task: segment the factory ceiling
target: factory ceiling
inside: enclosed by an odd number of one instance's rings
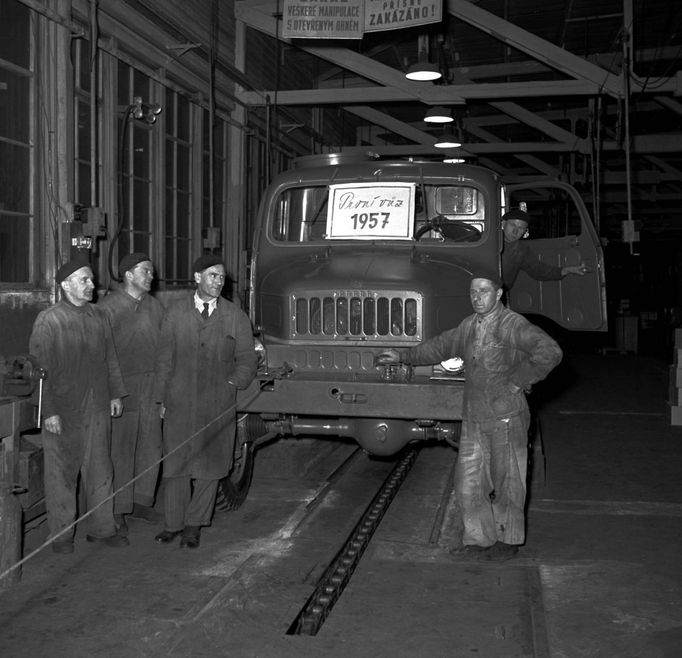
[[[361,148],[389,157],[443,158],[444,152],[433,145],[442,128],[423,122],[427,110],[439,105],[450,109],[463,146],[445,152],[497,170],[509,183],[540,177],[560,178],[578,186],[603,236],[620,236],[623,220],[634,219],[641,231],[656,234],[682,230],[682,11],[670,0],[443,0],[443,21],[415,28],[367,33],[360,39],[282,39],[282,0],[236,0],[235,16],[246,28],[239,67],[247,75],[237,97],[253,112],[276,110],[277,130],[298,153],[306,152],[312,134],[326,142],[325,150]],[[444,75],[436,82],[411,81],[404,76],[409,65],[416,62],[422,50]],[[405,5],[405,0],[392,0],[395,6]]]

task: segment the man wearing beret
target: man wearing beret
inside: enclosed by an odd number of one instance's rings
[[[569,274],[583,276],[588,270],[584,263],[574,266],[557,266],[540,261],[527,242],[523,240],[526,236],[532,223],[532,217],[527,213],[519,209],[512,209],[502,216],[502,227],[504,243],[502,255],[502,277],[507,290],[511,289],[520,271],[524,271],[532,278],[539,281],[549,281],[562,279]]]
[[[463,360],[466,376],[464,386],[461,433],[455,473],[454,489],[462,512],[463,530],[462,547],[456,547],[455,552],[485,560],[505,560],[513,557],[525,539],[525,506],[528,433],[530,418],[525,392],[536,382],[545,378],[562,359],[562,351],[553,339],[522,316],[506,308],[502,302],[502,281],[495,273],[474,271],[470,282],[470,298],[474,312],[457,326],[410,349],[391,349],[376,356],[377,365],[401,362],[416,365],[436,364],[457,357]]]
[[[162,304],[150,294],[155,269],[148,254],[137,252],[123,256],[119,265],[119,273],[122,279],[121,285],[102,298],[97,304],[109,315],[115,345],[128,397],[121,417],[112,421],[112,445],[111,454],[114,470],[114,491],[122,490],[114,497],[114,516],[119,534],[127,533],[126,515],[151,523],[161,523],[161,515],[153,509],[161,455],[161,421],[153,396],[155,356],[163,313]],[[132,485],[124,486],[138,476]]]
[[[75,259],[63,265],[56,273],[55,281],[61,293],[61,301],[37,315],[30,338],[30,351],[46,371],[42,400],[45,495],[48,525],[54,553],[69,553],[73,551],[73,529],[69,527],[77,516],[77,486],[79,474],[86,510],[93,510],[87,518],[87,541],[118,547],[128,545],[127,538],[116,533],[113,511],[112,463],[110,457],[111,419],[122,413],[122,399],[126,394],[113,342],[110,325],[103,311],[91,302],[94,289],[92,270],[87,260]]]
[[[163,442],[165,459],[163,465],[163,486],[165,529],[154,538],[160,543],[168,544],[181,534],[180,547],[193,548],[199,547],[201,526],[210,525],[219,480],[227,475],[232,465],[236,425],[235,401],[237,389],[247,388],[255,376],[257,362],[250,319],[238,306],[220,296],[226,277],[225,263],[218,255],[204,255],[194,262],[192,270],[196,291],[169,304],[163,321],[157,357],[155,400],[162,405],[164,417]]]

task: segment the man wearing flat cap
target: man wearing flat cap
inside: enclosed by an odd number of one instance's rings
[[[125,391],[108,319],[101,309],[91,303],[94,289],[92,269],[86,259],[75,259],[61,266],[56,274],[55,281],[61,293],[61,301],[37,315],[29,341],[30,351],[47,373],[43,388],[42,404],[45,493],[48,526],[54,553],[69,553],[73,551],[74,529],[69,527],[76,518],[78,475],[86,509],[79,512],[92,511],[87,520],[87,541],[116,547],[128,545],[127,538],[117,534],[113,514],[113,479],[110,454],[111,418],[121,415]]]
[[[114,468],[114,491],[122,490],[114,497],[114,516],[119,534],[127,533],[126,515],[150,523],[160,523],[163,517],[153,509],[161,455],[161,421],[153,396],[155,357],[163,314],[163,306],[150,292],[154,276],[154,267],[148,254],[137,252],[123,256],[119,265],[121,285],[102,298],[98,304],[108,315],[128,397],[121,417],[112,421],[112,444],[111,455]],[[133,484],[124,486],[133,480]]]
[[[532,216],[520,209],[515,208],[502,215],[502,228],[504,244],[502,255],[502,276],[504,284],[507,290],[512,288],[520,271],[524,271],[529,276],[538,281],[558,281],[570,274],[582,276],[589,270],[584,263],[573,266],[557,266],[540,261],[528,243],[524,239],[532,228],[533,222]]]
[[[455,472],[454,490],[462,513],[463,530],[462,547],[455,547],[455,553],[483,560],[505,560],[514,556],[525,540],[525,506],[528,432],[530,416],[525,394],[534,383],[544,379],[563,357],[560,347],[549,335],[501,303],[502,282],[498,274],[476,269],[471,275],[470,298],[474,312],[457,326],[410,349],[391,349],[376,356],[377,366],[399,362],[416,365],[436,364],[457,357],[462,358],[466,374],[463,399],[462,426]]]
[[[201,527],[210,525],[219,480],[228,475],[232,464],[236,426],[235,402],[237,389],[247,388],[255,376],[257,362],[250,319],[238,306],[220,296],[226,277],[225,263],[219,256],[204,254],[193,263],[192,270],[196,291],[169,304],[163,321],[157,357],[155,398],[164,409],[163,445],[165,458],[163,466],[163,486],[165,529],[154,538],[161,544],[170,544],[179,535],[181,548],[195,548],[199,547]]]

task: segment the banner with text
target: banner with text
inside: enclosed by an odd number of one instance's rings
[[[429,23],[442,21],[442,0],[365,0],[365,18],[364,28],[365,32],[369,32],[412,27]]]
[[[442,0],[284,0],[282,19],[282,38],[345,39],[361,39],[364,33],[378,31],[413,27],[442,20]]]
[[[359,39],[363,37],[364,14],[364,0],[284,0],[283,13],[282,36],[286,38],[310,38]]]

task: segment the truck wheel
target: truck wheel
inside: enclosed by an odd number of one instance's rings
[[[237,421],[237,432],[233,467],[228,476],[219,481],[215,507],[216,512],[237,510],[244,502],[248,494],[252,480],[255,457],[255,450],[253,441],[248,438],[246,424],[247,414]]]
[[[253,444],[250,442],[242,445],[241,455],[235,462],[233,469],[229,475],[219,481],[215,507],[216,511],[233,511],[239,508],[245,501],[249,491],[253,473],[254,463],[254,452]]]

